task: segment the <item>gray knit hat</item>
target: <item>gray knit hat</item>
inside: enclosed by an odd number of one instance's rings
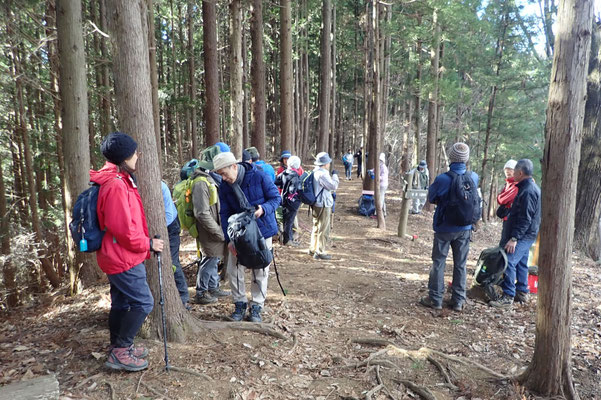
[[[457,162],[463,163],[467,163],[469,159],[470,150],[468,145],[462,142],[458,142],[453,145],[449,151],[448,154],[449,161],[452,163]]]

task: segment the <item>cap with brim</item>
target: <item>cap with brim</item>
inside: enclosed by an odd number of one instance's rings
[[[517,165],[517,161],[512,159],[511,159],[507,161],[504,167],[504,169],[508,168],[511,169],[515,169],[516,165]]]
[[[257,147],[250,147],[246,149],[245,149],[251,156],[252,159],[257,159],[261,156],[256,148]]]
[[[290,151],[283,151],[280,157],[280,161],[286,158],[290,158],[292,155]]]
[[[332,162],[332,160],[327,152],[321,152],[317,154],[316,159],[314,163],[314,165],[318,166],[322,166]]]

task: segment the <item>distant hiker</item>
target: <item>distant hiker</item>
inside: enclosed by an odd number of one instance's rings
[[[497,201],[499,205],[497,209],[496,215],[503,220],[503,229],[501,239],[504,236],[507,225],[507,221],[511,208],[513,202],[518,192],[517,183],[514,178],[514,172],[517,161],[511,159],[506,162],[504,168],[504,172],[506,179],[506,184],[497,197]],[[504,244],[502,242],[498,245],[502,247]]]
[[[421,160],[418,166],[410,171],[413,175],[411,186],[412,189],[424,190],[428,189],[429,183],[429,172],[427,166],[426,160]],[[411,214],[420,214],[425,203],[425,199],[417,198],[412,199],[412,205]]]
[[[163,241],[159,239],[150,239],[141,199],[138,191],[134,174],[138,158],[137,143],[127,134],[115,132],[105,137],[100,148],[107,161],[100,171],[90,170],[90,180],[100,185],[97,208],[100,229],[106,230],[101,248],[97,253],[98,266],[107,274],[110,283],[111,309],[109,313],[110,351],[106,367],[119,370],[137,371],[147,368],[148,363],[145,359],[149,351],[142,346],[134,346],[133,341],[148,314],[153,310],[154,300],[146,279],[144,260],[150,258],[150,251],[162,252],[163,248]]]
[[[363,147],[359,147],[361,148],[354,154],[354,158],[358,159],[357,160],[357,178],[361,177],[362,173],[362,166],[363,160],[362,158],[363,154],[362,149],[363,151]]]
[[[283,215],[283,245],[298,246],[298,242],[293,240],[293,234],[294,220],[301,205],[301,201],[297,193],[300,183],[300,176],[304,173],[300,164],[300,158],[296,156],[291,156],[288,160],[286,170],[277,176],[275,184],[281,188]]]
[[[354,161],[354,157],[351,149],[348,149],[348,151],[342,158],[345,169],[345,176],[347,180],[351,180],[353,161]]]
[[[213,158],[221,152],[218,146],[211,146],[203,151],[198,167],[191,177],[194,181],[192,192],[193,209],[197,232],[198,230],[197,244],[200,249],[202,256],[197,272],[195,303],[203,305],[214,303],[221,297],[230,296],[229,292],[221,290],[219,286],[220,277],[218,273],[218,265],[225,255],[226,246],[219,213],[220,209],[220,203],[218,193],[218,187],[210,171],[213,169]]]
[[[245,150],[250,154],[251,158],[251,162],[256,165],[259,169],[263,170],[271,179],[272,182],[274,182],[276,177],[275,170],[271,165],[260,159],[260,155],[258,151],[255,147],[250,147]]]
[[[180,246],[180,238],[181,228],[176,208],[172,198],[170,190],[166,183],[162,181],[161,186],[163,199],[166,212],[166,220],[169,239],[169,243],[171,258],[174,269],[173,268],[175,282],[181,299],[184,306],[188,308],[189,295],[187,282],[180,262],[179,252]]]
[[[314,182],[314,192],[316,196],[316,201],[312,208],[313,225],[309,253],[316,259],[329,260],[332,256],[326,253],[326,244],[330,236],[330,225],[332,208],[334,204],[334,200],[332,192],[338,188],[339,180],[337,173],[334,169],[330,177],[329,168],[332,160],[327,152],[319,152],[316,157],[315,166],[313,174]]]
[[[450,164],[450,172],[439,174],[428,190],[428,201],[436,206],[433,223],[434,235],[432,254],[433,265],[430,270],[428,286],[429,295],[420,299],[420,304],[435,309],[441,309],[445,289],[444,274],[447,255],[450,247],[453,251],[453,269],[452,292],[450,307],[456,311],[462,311],[466,300],[466,263],[468,254],[472,224],[480,217],[479,199],[477,194],[478,176],[473,172],[468,172],[466,166],[469,159],[469,148],[467,144],[459,142],[454,144],[448,153]]]
[[[245,265],[238,265],[238,258],[227,234],[228,219],[233,215],[242,212],[243,208],[235,192],[235,185],[238,185],[246,198],[247,202],[256,209],[255,214],[258,226],[269,248],[272,246],[272,237],[278,233],[278,229],[275,217],[275,210],[279,205],[281,201],[277,188],[266,173],[260,170],[253,164],[243,162],[237,163],[233,153],[219,153],[213,160],[214,169],[224,180],[220,187],[219,196],[221,207],[220,212],[222,228],[231,253],[228,257],[227,268],[235,309],[231,317],[235,321],[243,320],[247,307],[247,301],[244,275]],[[261,313],[267,292],[269,266],[265,269],[252,269],[251,298],[251,303],[248,317],[251,322],[261,322]]]
[[[389,173],[388,168],[385,163],[386,159],[385,153],[380,153],[379,160],[380,184],[380,204],[382,211],[385,217],[387,214],[386,207],[385,198],[389,183],[388,177]]]
[[[277,170],[276,173],[276,177],[286,170],[288,166],[288,163],[289,159],[292,155],[290,151],[284,150],[286,151],[282,151],[280,158],[280,165]]]
[[[541,216],[541,194],[540,189],[532,179],[533,169],[533,163],[528,159],[522,159],[516,162],[513,176],[518,190],[517,195],[513,201],[501,242],[507,254],[508,264],[502,284],[503,294],[499,300],[489,302],[491,306],[501,308],[510,308],[514,301],[524,303],[528,301],[528,259],[530,247],[534,244],[539,231]]]

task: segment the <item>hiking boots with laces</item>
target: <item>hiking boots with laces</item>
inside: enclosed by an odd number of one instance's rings
[[[132,344],[130,347],[131,351],[133,355],[134,356],[138,358],[144,358],[148,357],[149,352],[147,348],[141,345],[137,346]],[[109,348],[109,356],[112,351],[112,350],[116,348],[116,345],[110,345]]]
[[[209,293],[211,296],[216,298],[227,297],[231,295],[231,292],[222,290],[220,288],[217,288],[209,290]]]
[[[511,308],[513,304],[514,300],[514,298],[505,294],[503,294],[498,300],[489,302],[489,305],[496,308]]]
[[[247,303],[243,302],[235,302],[234,305],[235,305],[235,309],[233,313],[231,314],[230,318],[234,321],[242,321],[244,317],[247,307]]]
[[[133,345],[131,346],[122,348],[114,347],[110,353],[108,359],[105,363],[106,367],[117,370],[123,370],[135,372],[148,368],[148,362],[142,358],[137,357],[133,355],[134,349]]]
[[[431,308],[437,310],[442,310],[442,305],[440,304],[435,303],[429,296],[424,296],[419,300],[419,304],[423,306]]]
[[[529,294],[524,292],[517,291],[515,296],[514,299],[515,302],[520,303],[527,304],[529,301]]]
[[[262,322],[261,313],[261,306],[254,304],[250,307],[248,319],[251,322],[258,322],[258,323]]]
[[[201,294],[197,294],[195,298],[195,303],[198,304],[205,305],[214,303],[218,301],[218,299],[217,298],[212,296],[209,291],[206,291]]]

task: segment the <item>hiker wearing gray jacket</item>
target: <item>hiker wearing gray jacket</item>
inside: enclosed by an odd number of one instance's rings
[[[338,187],[339,183],[339,179],[336,171],[332,171],[332,176],[329,172],[329,166],[332,161],[327,152],[322,152],[316,155],[314,174],[314,192],[316,196],[316,204],[312,206],[313,226],[309,253],[313,255],[315,259],[330,260],[331,256],[325,252],[326,244],[330,234],[330,229],[331,211],[334,204],[334,198],[332,194]]]

